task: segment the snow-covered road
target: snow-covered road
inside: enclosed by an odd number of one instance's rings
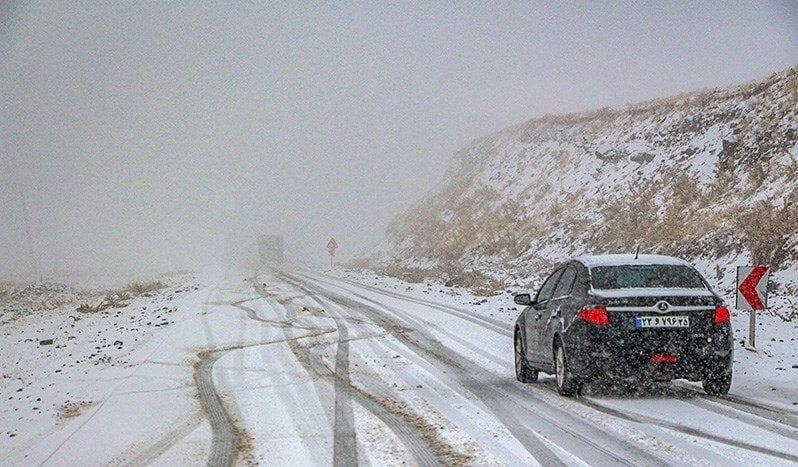
[[[24,435],[0,441],[0,464],[82,464],[171,465],[204,462],[213,465],[256,463],[271,465],[439,464],[518,465],[787,465],[798,464],[798,411],[734,389],[729,399],[704,396],[693,384],[669,384],[645,388],[587,387],[585,397],[569,399],[558,396],[551,378],[544,375],[539,383],[525,385],[514,381],[510,315],[495,315],[423,296],[305,270],[293,272],[263,272],[253,277],[226,275],[213,285],[182,298],[172,326],[161,330],[124,356],[129,364],[93,375],[91,388],[74,386],[73,391],[93,391],[92,405],[75,418],[29,426]],[[3,425],[24,423],[3,415]]]

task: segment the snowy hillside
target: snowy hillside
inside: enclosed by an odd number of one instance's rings
[[[798,68],[791,68],[758,82],[727,89],[705,91],[618,108],[600,109],[589,113],[540,117],[477,140],[454,155],[442,186],[393,222],[386,241],[373,255],[378,269],[408,279],[434,277],[492,294],[506,286],[533,284],[551,264],[574,254],[630,252],[639,244],[642,252],[672,254],[692,260],[723,287],[728,287],[736,264],[763,263],[775,265],[777,288],[796,287],[798,259]]]

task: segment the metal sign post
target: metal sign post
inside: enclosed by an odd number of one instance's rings
[[[330,258],[330,266],[332,269],[333,265],[333,260],[335,255],[335,251],[338,247],[338,245],[334,238],[331,238],[327,244],[327,248],[329,252]]]
[[[740,266],[737,268],[736,309],[743,311],[749,311],[749,345],[754,348],[756,343],[755,337],[756,315],[756,311],[767,309],[767,290],[770,266]]]

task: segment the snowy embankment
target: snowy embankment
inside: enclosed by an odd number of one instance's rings
[[[757,320],[757,349],[752,349],[745,344],[748,334],[748,314],[732,310],[732,320],[735,336],[734,376],[731,394],[743,396],[748,399],[792,411],[798,409],[798,324],[798,320],[787,322],[773,314],[759,313]],[[506,322],[510,329],[522,309],[513,303],[513,290],[507,290],[500,294],[488,297],[477,296],[462,287],[451,287],[429,280],[419,283],[411,283],[369,271],[343,270],[333,269],[326,272],[332,275],[366,285],[450,306],[467,309],[485,316]]]
[[[114,294],[81,291],[59,284],[38,284],[14,290],[7,295],[0,309],[0,318],[2,322],[0,366],[0,396],[3,402],[0,412],[0,463],[37,463],[46,461],[77,432],[79,428],[113,397],[122,384],[128,381],[156,342],[162,331],[172,328],[186,311],[180,309],[184,297],[196,294],[198,287],[193,276],[181,275],[167,278],[157,284],[156,290],[139,290],[140,294],[124,292],[121,300],[112,304],[107,297],[120,298]],[[123,418],[107,425],[108,430],[118,430],[117,441],[123,445],[127,437],[123,428],[131,422]],[[84,454],[97,453],[84,459],[102,458],[99,452],[105,450],[112,451],[116,446],[84,448]],[[132,418],[140,408],[131,407],[124,412]],[[72,456],[73,461],[83,457]]]
[[[788,281],[798,266],[798,68],[794,67],[753,83],[722,89],[709,90],[617,108],[567,115],[541,117],[478,139],[455,154],[440,186],[393,222],[382,245],[369,255],[375,269],[409,280],[435,278],[489,295],[508,286],[528,286],[538,281],[558,261],[584,254],[629,253],[640,247],[642,252],[676,256],[705,266],[705,273],[716,282],[727,281],[737,265],[766,264],[773,266],[775,295],[796,296],[798,289]]]

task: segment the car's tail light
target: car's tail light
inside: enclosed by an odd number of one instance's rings
[[[655,355],[650,358],[651,363],[676,363],[677,359],[677,357],[672,355]]]
[[[720,306],[716,308],[714,315],[714,323],[725,323],[730,321],[730,314],[728,308]]]
[[[577,317],[589,323],[599,326],[608,326],[610,325],[607,311],[605,307],[601,306],[595,307],[588,307],[581,309]]]

